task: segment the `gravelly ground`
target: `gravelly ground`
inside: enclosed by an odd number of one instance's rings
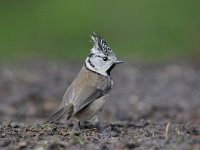
[[[42,124],[48,116],[56,110],[66,89],[80,69],[80,64],[47,61],[43,62],[39,61],[36,63],[30,63],[23,65],[2,66],[0,69],[0,99],[1,103],[0,108],[0,149],[41,149],[103,149],[185,149],[200,150],[200,69],[199,65],[193,65],[192,63],[153,65],[124,64],[115,68],[112,73],[114,81],[114,85],[112,93],[101,115],[101,119],[105,127],[109,132],[111,136],[105,137],[95,131],[95,129],[87,130],[75,134],[71,131],[73,127],[73,119],[66,124],[54,125]]]

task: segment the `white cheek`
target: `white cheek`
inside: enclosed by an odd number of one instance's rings
[[[107,72],[106,72],[109,68],[109,62],[105,62],[102,58],[96,57],[92,57],[94,58],[90,58],[90,63],[91,61],[92,65],[91,64],[87,62],[88,60],[87,58],[86,61],[86,65],[88,69],[89,67],[89,69],[105,76],[107,76]]]
[[[100,66],[103,67],[105,66],[105,63],[102,61],[100,61]]]

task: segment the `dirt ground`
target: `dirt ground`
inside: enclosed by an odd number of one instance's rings
[[[53,150],[74,149],[87,149],[91,150],[106,149],[114,149],[118,150],[122,149],[153,150],[161,149],[168,150],[200,150],[200,65],[189,63],[173,63],[158,65],[146,65],[126,63],[115,68],[112,73],[114,84],[110,99],[106,104],[101,114],[101,119],[105,128],[109,132],[109,136],[104,136],[96,131],[96,129],[87,129],[77,133],[72,132],[74,120],[70,120],[66,123],[62,123],[58,125],[52,125],[43,123],[49,115],[53,113],[58,107],[61,101],[64,92],[80,69],[82,65],[74,63],[46,61],[37,61],[37,63],[33,62],[17,65],[0,66],[0,150],[21,149]]]

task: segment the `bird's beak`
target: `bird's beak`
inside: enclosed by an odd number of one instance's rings
[[[117,60],[116,62],[115,60],[115,64],[119,64],[124,62],[122,61]]]

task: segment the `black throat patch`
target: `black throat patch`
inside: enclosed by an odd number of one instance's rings
[[[111,70],[114,68],[116,64],[113,64],[106,72],[110,77]]]

